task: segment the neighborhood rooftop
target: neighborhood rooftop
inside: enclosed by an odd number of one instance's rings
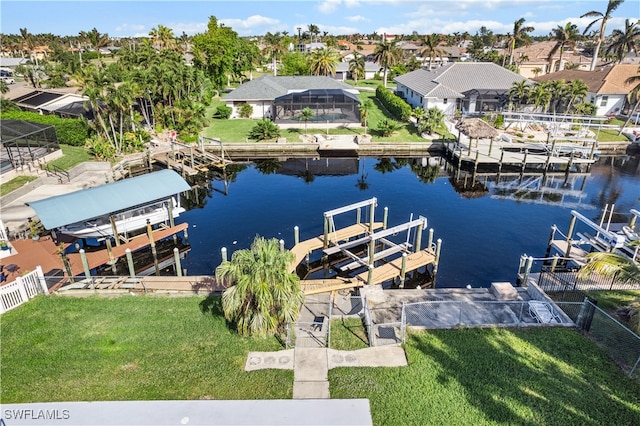
[[[222,98],[226,101],[257,100],[274,99],[291,92],[318,89],[338,89],[353,92],[354,88],[347,84],[327,77],[309,76],[274,76],[266,75],[245,83]]]

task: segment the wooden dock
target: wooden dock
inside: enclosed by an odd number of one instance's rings
[[[301,280],[301,286],[305,295],[310,295],[328,292],[333,292],[341,290],[350,289],[363,286],[363,283],[350,279],[337,278],[333,279]]]
[[[74,282],[63,286],[58,289],[58,294],[73,295],[88,295],[95,294],[98,290],[101,294],[112,293],[143,293],[166,294],[205,295],[220,293],[225,290],[226,286],[216,281],[215,277],[209,276],[145,276],[143,277],[93,277]]]
[[[308,254],[316,250],[324,247],[324,236],[322,235],[297,243],[290,251],[294,254],[295,258],[293,262],[290,265],[289,271],[291,272],[295,271],[297,267],[305,258]],[[342,241],[346,241],[353,237],[364,234],[370,231],[369,224],[359,223],[348,227],[339,229],[334,232],[330,232],[328,238],[330,244],[336,244]],[[375,222],[373,225],[373,230],[382,228],[383,224],[382,222]]]
[[[163,164],[167,167],[175,170],[183,175],[194,176],[201,172],[205,172],[212,168],[217,169],[222,169],[227,165],[232,163],[232,161],[195,147],[177,143],[173,144],[179,148],[170,151],[166,151],[155,154],[151,157],[153,161]]]
[[[554,166],[567,167],[571,165],[584,164],[588,165],[593,164],[596,160],[592,158],[587,158],[577,155],[560,156],[554,155],[550,152],[545,154],[525,152],[527,144],[507,142],[500,140],[491,141],[476,141],[448,144],[446,149],[448,155],[454,163],[471,163],[484,166],[488,165],[501,166],[505,165],[514,166],[518,166],[522,168],[544,166],[544,168]],[[575,148],[589,149],[580,145]],[[542,147],[546,144],[540,144]]]
[[[380,284],[387,281],[392,280],[401,275],[402,263],[402,258],[398,258],[373,269],[372,278],[370,284]],[[415,253],[409,254],[406,261],[406,272],[412,271],[428,265],[435,263],[436,257],[434,252],[428,248]],[[369,271],[366,271],[356,276],[357,280],[367,284],[368,281]]]

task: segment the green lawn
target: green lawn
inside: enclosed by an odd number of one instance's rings
[[[34,180],[38,178],[35,176],[18,176],[4,184],[0,185],[0,196],[3,196],[13,191]]]
[[[78,147],[66,145],[59,145],[63,153],[63,157],[59,158],[48,163],[64,170],[68,170],[81,163],[94,160],[94,157],[83,147]]]
[[[345,318],[343,319],[333,319],[331,322],[331,341],[330,348],[338,350],[355,350],[369,347],[368,338],[361,318]]]
[[[640,298],[640,290],[594,290],[592,291],[586,291],[587,295],[598,301],[597,302],[597,306],[608,313],[614,312],[617,308],[625,306],[635,300]]]
[[[361,92],[358,97],[362,100],[371,99],[374,103],[374,107],[369,115],[368,133],[372,134],[374,142],[425,142],[426,140],[419,135],[414,125],[410,123],[402,123],[400,131],[389,137],[381,137],[375,130],[378,122],[383,119],[394,119],[377,100],[374,92]],[[202,136],[220,139],[223,143],[238,142],[247,142],[247,135],[258,120],[249,119],[211,119],[209,125],[202,132]],[[289,142],[300,142],[300,135],[304,133],[304,127],[302,122],[300,129],[281,129],[281,136]],[[329,128],[328,133],[332,135],[353,135],[364,134],[364,127],[350,128],[340,127],[338,128]],[[326,126],[309,122],[307,128],[307,134],[327,134]],[[222,101],[216,99],[208,108],[206,117],[211,117]],[[450,135],[444,127],[438,133]]]
[[[405,345],[409,366],[398,368],[344,368],[329,370],[331,398],[369,398],[375,425],[492,425],[497,424],[532,425],[637,425],[640,418],[640,385],[627,378],[594,344],[573,330],[557,328],[524,330],[485,329],[441,330],[411,334]]]
[[[597,138],[598,142],[627,142],[630,140],[622,134],[619,135],[619,130],[615,129],[601,129],[597,134]]]
[[[173,298],[146,296],[128,296],[116,298],[78,298],[58,296],[41,296],[18,308],[2,315],[1,352],[0,368],[2,372],[1,403],[48,401],[214,399],[263,399],[292,398],[293,371],[269,370],[246,373],[243,369],[249,350],[268,351],[283,349],[274,339],[258,339],[242,338],[229,330],[220,314],[217,299],[210,300],[199,297]]]

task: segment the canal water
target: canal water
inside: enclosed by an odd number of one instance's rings
[[[601,157],[598,163],[581,173],[547,175],[526,173],[477,174],[473,183],[471,173],[459,172],[442,158],[387,159],[367,158],[334,158],[265,160],[227,168],[226,185],[223,176],[201,184],[202,189],[192,193],[182,202],[190,208],[177,221],[189,223],[189,241],[192,248],[183,265],[189,275],[212,274],[221,259],[220,248],[227,247],[230,256],[233,251],[248,248],[256,235],[284,240],[289,249],[294,243],[294,225],[299,227],[301,240],[323,234],[323,212],[374,197],[378,199],[375,219],[382,222],[384,206],[389,209],[388,226],[394,226],[422,216],[427,217],[428,227],[434,229],[435,239],[442,239],[441,263],[438,272],[438,287],[486,287],[495,281],[515,282],[520,256],[524,254],[540,258],[544,256],[551,227],[555,223],[563,233],[567,231],[572,209],[598,222],[605,205],[615,204],[614,222],[628,222],[630,209],[640,210],[640,157]],[[354,224],[357,217],[354,213],[336,217],[336,227]],[[428,233],[426,229],[421,240],[426,244]],[[362,211],[362,221],[368,221],[368,214]]]

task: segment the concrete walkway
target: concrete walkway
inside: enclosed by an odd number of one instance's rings
[[[328,376],[328,370],[340,367],[399,367],[407,365],[407,361],[403,348],[398,346],[385,346],[365,348],[353,351],[345,351],[323,348],[298,348],[274,352],[249,352],[245,366],[245,371],[252,371],[269,368],[294,370],[293,399],[330,399]]]

